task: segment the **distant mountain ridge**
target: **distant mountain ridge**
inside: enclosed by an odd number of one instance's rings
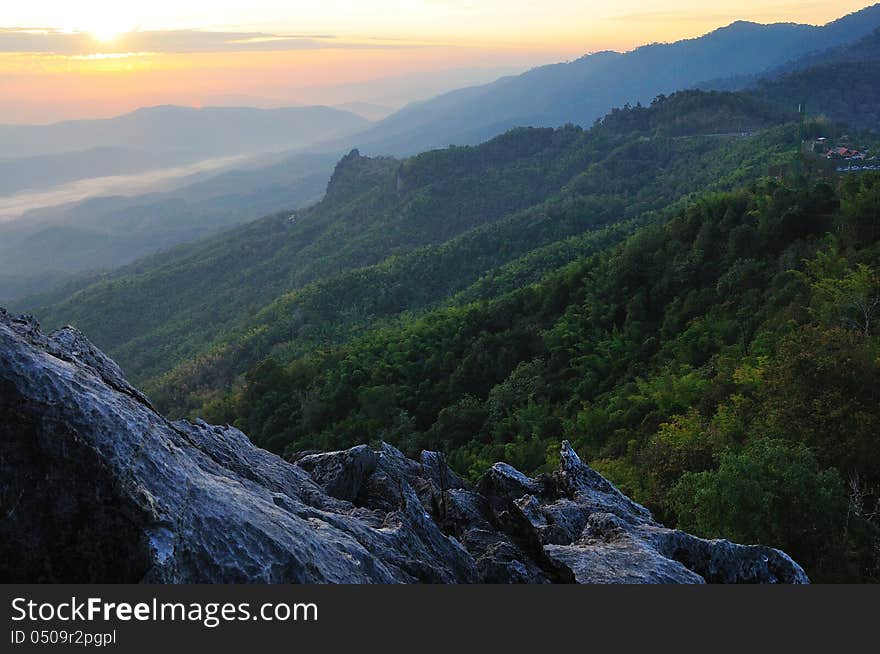
[[[805,56],[759,74],[709,81],[698,86],[702,89],[721,91],[742,91],[750,96],[772,104],[791,113],[799,104],[805,104],[809,115],[821,115],[859,130],[880,131],[880,28],[860,40]]]
[[[285,150],[304,147],[323,139],[343,136],[368,125],[369,121],[361,116],[335,108],[318,106],[269,109],[222,107],[195,108],[166,105],[144,108],[111,119],[69,121],[47,125],[0,125],[0,150],[4,159],[39,156],[99,148],[123,147],[151,152],[163,151],[199,153],[208,156]]]
[[[702,82],[696,86],[704,90],[734,91],[744,89],[764,81],[769,81],[788,74],[804,71],[813,67],[880,60],[880,27],[863,38],[828,49],[810,53],[805,56],[789,61],[770,69],[753,74],[713,79]]]
[[[649,102],[656,96],[692,87],[706,80],[757,74],[810,54],[857,41],[880,27],[880,5],[874,5],[821,27],[788,23],[768,25],[739,21],[701,37],[668,44],[650,44],[627,53],[603,52],[586,56],[571,62],[537,68],[515,77],[506,77],[488,85],[458,90],[405,108],[364,131],[354,139],[354,144],[369,154],[408,154],[450,144],[466,145],[482,141],[515,126],[556,126],[573,123],[587,126],[615,106]]]
[[[762,70],[769,83],[751,93],[789,112],[791,103],[807,99],[804,88],[824,93],[810,102],[810,109],[863,128],[875,125],[878,113],[872,109],[872,85],[877,66],[854,66],[854,62],[880,51],[880,8],[879,4],[821,27],[790,24],[764,25],[740,21],[699,38],[674,43],[646,45],[629,53],[600,52],[569,63],[543,67],[484,86],[462,89],[410,106],[365,131],[366,119],[326,107],[267,110],[224,108],[195,109],[170,106],[147,108],[105,121],[79,121],[39,127],[0,126],[0,143],[7,158],[16,139],[35,137],[30,150],[63,149],[89,144],[97,159],[91,160],[83,150],[0,162],[0,191],[27,188],[35,177],[60,181],[105,173],[110,166],[137,171],[170,162],[239,151],[294,148],[320,140],[329,153],[327,135],[345,135],[335,141],[336,153],[360,144],[365,155],[388,152],[399,156],[449,143],[480,143],[518,125],[588,124],[613,107],[641,101],[646,104],[658,93],[686,88],[713,75]],[[237,177],[238,190],[228,206],[241,208],[246,197],[253,200],[253,212],[233,214],[222,207],[223,218],[212,221],[207,214],[213,203],[175,207],[167,202],[140,202],[136,211],[100,205],[101,217],[86,214],[90,205],[63,211],[63,220],[74,219],[87,224],[74,226],[63,257],[54,257],[48,246],[58,241],[34,228],[23,250],[7,239],[4,266],[0,264],[0,297],[13,298],[42,291],[72,272],[96,271],[131,261],[133,256],[141,256],[281,208],[288,197],[291,209],[317,198],[332,168],[328,159],[306,181],[299,175],[267,173],[294,186],[287,190],[260,182],[260,173]],[[150,205],[161,216],[155,232],[131,231],[120,246],[118,228],[127,230],[132,218],[142,226],[149,223],[137,217]],[[848,68],[823,69],[793,78],[780,79],[786,72],[837,62]],[[751,86],[759,76],[752,73],[732,77],[736,86]],[[191,230],[170,220],[175,209],[183,219],[201,222]],[[47,257],[53,271],[34,277],[33,272]],[[265,199],[255,194],[258,189],[269,190]],[[107,257],[111,249],[125,255]],[[120,141],[126,146],[100,145]],[[243,188],[244,178],[254,186]]]

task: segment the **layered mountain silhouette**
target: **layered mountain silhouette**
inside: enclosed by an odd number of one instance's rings
[[[152,152],[173,152],[196,153],[207,156],[274,151],[299,148],[327,138],[342,136],[368,124],[366,119],[353,113],[329,107],[299,107],[275,109],[220,107],[193,108],[168,105],[140,109],[111,119],[67,121],[48,125],[0,125],[0,150],[3,160],[103,148],[121,147]]]
[[[587,126],[614,107],[649,102],[658,95],[692,87],[708,80],[751,77],[807,56],[857,41],[880,27],[880,5],[875,5],[821,27],[795,24],[764,25],[740,21],[701,37],[668,44],[651,44],[626,53],[602,52],[585,56],[575,61],[537,68],[518,76],[503,78],[491,84],[459,90],[407,107],[370,128],[355,138],[354,142],[363,152],[377,154],[409,154],[431,148],[478,143],[515,126],[556,126],[573,123]]]

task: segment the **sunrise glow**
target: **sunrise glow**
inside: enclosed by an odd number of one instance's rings
[[[108,116],[144,105],[168,102],[190,105],[244,101],[262,106],[376,100],[368,93],[336,93],[340,85],[403,75],[438,75],[447,70],[481,71],[430,87],[436,92],[607,49],[625,51],[643,43],[695,37],[740,18],[764,22],[794,21],[819,24],[864,6],[866,0],[839,0],[806,4],[752,0],[715,4],[709,11],[697,0],[621,0],[610,7],[606,2],[555,0],[539,3],[522,0],[467,2],[455,0],[385,0],[369,3],[346,0],[287,3],[258,0],[245,4],[237,0],[157,0],[144,4],[87,0],[75,3],[58,0],[37,0],[5,6],[0,25],[0,83],[6,92],[0,109],[0,122],[40,122],[80,117]],[[397,104],[416,98],[399,97]]]
[[[111,43],[117,39],[123,34],[129,31],[128,28],[122,27],[116,24],[108,23],[105,25],[90,29],[90,32],[96,39],[102,43],[107,44]]]

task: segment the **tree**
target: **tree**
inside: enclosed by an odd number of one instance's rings
[[[685,474],[671,492],[671,498],[680,528],[709,537],[724,537],[738,542],[767,544],[783,549],[804,566],[809,574],[821,580],[843,567],[848,499],[845,484],[835,468],[820,469],[813,454],[807,447],[778,440],[763,439],[754,442],[741,452],[723,454],[717,470]]]
[[[769,435],[803,443],[810,447],[824,465],[833,465],[846,474],[859,473],[873,484],[880,482],[880,434],[877,429],[880,419],[880,405],[877,400],[877,390],[880,386],[880,364],[874,339],[866,339],[861,334],[838,327],[830,329],[809,325],[794,332],[781,341],[772,364],[767,367],[760,413]]]
[[[864,264],[859,264],[853,269],[846,270],[840,276],[824,276],[821,271],[822,254],[820,252],[819,264],[813,266],[811,271],[815,276],[811,287],[814,305],[820,314],[825,318],[837,321],[845,327],[859,330],[866,336],[870,336],[875,326],[875,319],[880,313],[880,275],[870,267]]]
[[[880,235],[880,175],[872,174],[864,175],[850,175],[844,180],[841,201],[841,213],[844,220],[844,224],[856,238],[869,244],[874,242]]]
[[[643,451],[642,462],[647,470],[651,485],[652,494],[649,499],[653,504],[662,504],[665,496],[669,489],[684,473],[702,471],[713,467],[715,453],[720,449],[718,434],[694,409],[683,415],[675,415],[667,422],[661,424],[657,432],[648,442]]]

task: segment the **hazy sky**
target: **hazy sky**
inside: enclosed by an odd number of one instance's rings
[[[596,0],[319,0],[150,0],[146,2],[79,0],[2,1],[0,12],[0,122],[42,122],[73,117],[106,116],[149,104],[256,104],[262,106],[360,101],[395,104],[468,83],[476,83],[542,63],[570,59],[592,51],[607,49],[625,50],[644,43],[697,36],[738,19],[766,22],[788,21],[821,24],[870,4],[868,0],[779,1],[767,0]],[[420,82],[408,98],[406,79]],[[397,82],[368,83],[389,76]]]

